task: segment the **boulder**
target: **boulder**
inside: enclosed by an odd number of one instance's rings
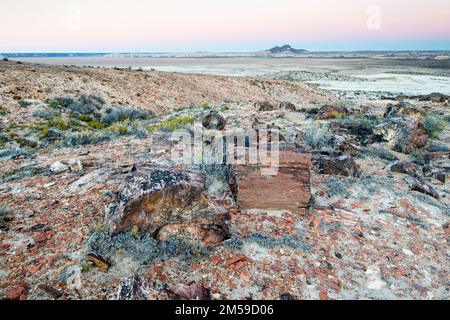
[[[69,166],[59,161],[56,162],[55,162],[50,166],[50,170],[51,172],[56,174],[64,172],[69,170]]]
[[[279,106],[280,109],[285,109],[291,111],[296,111],[296,107],[293,103],[287,102],[281,102]]]
[[[402,102],[396,105],[390,104],[387,105],[387,109],[384,115],[384,118],[393,117],[399,117],[406,116],[413,117],[417,119],[422,120],[426,117],[426,112],[408,102]]]
[[[166,237],[167,235],[182,229],[193,232],[192,236],[202,241],[207,242],[214,238],[212,234],[215,230],[220,230],[220,234],[216,238],[223,238],[222,235],[226,229],[225,222],[228,218],[228,211],[222,206],[207,197],[205,193],[205,177],[198,171],[185,171],[152,167],[143,167],[132,171],[125,181],[113,202],[106,207],[106,224],[112,234],[135,229],[155,237]]]
[[[350,113],[347,109],[336,106],[330,105],[326,105],[317,110],[317,114],[314,117],[315,120],[326,120],[335,119],[344,116],[349,115]]]
[[[226,123],[225,119],[219,114],[215,112],[211,112],[204,117],[202,121],[202,124],[204,128],[212,130],[221,130],[225,129]]]
[[[440,199],[439,195],[435,189],[429,185],[422,179],[410,176],[406,176],[404,179],[410,189],[418,192],[426,194],[437,199]]]
[[[424,101],[428,101],[436,103],[443,103],[447,101],[448,101],[449,96],[437,92],[433,92],[433,93],[426,95],[418,97],[419,100]]]
[[[391,118],[375,127],[373,131],[385,141],[393,150],[407,154],[413,153],[413,152],[426,146],[429,140],[429,137],[426,128],[416,118],[407,116],[396,118]]]
[[[423,174],[423,168],[413,163],[408,162],[399,160],[397,161],[392,162],[385,168],[389,171],[399,173],[408,174],[414,176],[422,176]]]
[[[257,102],[253,105],[259,110],[257,111],[263,112],[274,111],[276,108],[273,104],[268,101],[264,101],[260,102]]]
[[[320,157],[319,163],[320,171],[325,174],[346,176],[351,177],[356,177],[360,176],[360,172],[359,168],[354,159],[354,158],[349,155],[343,155],[336,158],[332,158],[324,156]]]

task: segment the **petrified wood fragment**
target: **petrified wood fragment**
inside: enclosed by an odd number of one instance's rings
[[[237,200],[240,210],[250,209],[279,210],[297,211],[308,206],[311,197],[310,180],[311,154],[298,152],[291,150],[279,150],[280,157],[278,164],[273,164],[274,174],[270,174],[270,167],[259,165],[235,165],[235,171],[238,187]]]
[[[150,234],[158,239],[160,231],[164,230],[162,237],[167,237],[171,230],[178,231],[181,225],[185,227],[182,228],[193,232],[192,236],[209,242],[213,239],[220,239],[222,235],[212,236],[210,230],[219,230],[221,234],[225,230],[223,226],[228,215],[226,210],[205,195],[205,176],[198,172],[180,171],[169,169],[147,168],[142,168],[132,172],[126,180],[115,201],[106,208],[106,223],[111,233],[115,234],[122,231],[136,230]]]

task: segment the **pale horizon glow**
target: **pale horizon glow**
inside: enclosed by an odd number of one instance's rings
[[[283,0],[276,1],[246,0],[211,1],[203,0],[177,0],[155,1],[128,0],[3,0],[0,15],[0,52],[172,52],[179,51],[246,52],[266,49],[276,45],[289,44],[295,47],[315,51],[398,50],[450,50],[450,1],[446,0],[371,0],[323,0],[319,1]],[[380,9],[379,28],[368,28],[369,15],[367,11],[370,5]]]

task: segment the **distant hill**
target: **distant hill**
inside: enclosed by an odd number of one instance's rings
[[[308,51],[304,49],[295,49],[293,48],[289,45],[284,45],[282,46],[277,46],[268,50],[266,50],[272,54],[288,53],[292,53],[297,54],[303,53]]]
[[[288,57],[303,54],[307,52],[308,52],[308,50],[302,49],[296,49],[291,46],[292,45],[285,44],[287,45],[273,47],[273,48],[261,51],[256,52],[257,57],[258,56],[265,56],[284,57]]]

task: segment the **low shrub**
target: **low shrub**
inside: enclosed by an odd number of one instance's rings
[[[111,108],[107,110],[101,116],[100,121],[105,124],[111,125],[112,123],[119,122],[127,120],[133,121],[138,120],[144,120],[149,118],[153,116],[153,114],[150,114],[141,110],[129,107],[122,107],[120,108]]]
[[[149,132],[160,131],[167,131],[171,132],[180,129],[182,129],[188,126],[193,124],[195,120],[191,117],[187,117],[177,118],[178,117],[167,120],[166,120],[156,125],[154,125],[148,128]]]
[[[446,124],[444,120],[437,116],[433,116],[429,115],[424,119],[423,124],[431,138],[435,139],[439,138],[440,134],[446,129]]]
[[[84,145],[95,144],[106,141],[110,140],[110,138],[107,134],[103,133],[99,133],[89,130],[84,130],[80,132],[74,132],[70,131],[65,134],[63,138],[61,143],[63,146],[70,147]]]
[[[319,150],[329,142],[332,136],[328,129],[323,128],[319,126],[313,126],[308,128],[304,130],[304,131],[301,138],[302,142],[307,145],[310,149],[315,150]]]
[[[34,117],[42,118],[43,119],[48,120],[62,116],[61,115],[61,113],[53,109],[47,108],[38,108],[33,114]]]

